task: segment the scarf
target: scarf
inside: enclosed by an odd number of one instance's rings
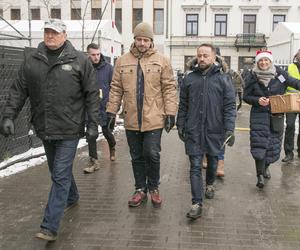
[[[276,74],[276,69],[274,65],[272,64],[270,68],[267,70],[262,70],[257,67],[257,65],[254,66],[253,71],[256,75],[259,81],[263,83],[265,87],[267,87],[270,81],[270,80],[274,78]]]

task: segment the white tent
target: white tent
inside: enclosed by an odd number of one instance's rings
[[[272,51],[275,61],[281,63],[290,63],[296,53],[300,48],[300,23],[281,22],[283,23],[279,23],[275,29],[271,34],[268,40],[267,45],[268,43],[268,48]]]
[[[101,20],[100,24],[97,31],[93,42],[97,43],[101,46],[101,51],[105,56],[113,58],[121,55],[121,50],[122,38],[116,28],[112,28],[112,24],[111,20]],[[68,38],[72,43],[76,49],[81,50],[83,45],[83,50],[86,50],[86,46],[91,43],[95,31],[100,20],[85,20],[83,29],[83,20],[67,20],[63,22],[67,25],[67,32]],[[4,21],[0,21],[0,41],[0,45],[4,45],[20,47],[29,46],[28,40],[23,40],[11,39],[11,37],[1,35],[2,34],[14,36],[21,36],[15,30]],[[31,20],[31,27],[32,47],[36,47],[43,39],[43,31],[44,21],[40,20]],[[26,37],[28,37],[29,24],[27,20],[9,20],[8,22],[17,30]],[[10,40],[7,40],[8,37]]]

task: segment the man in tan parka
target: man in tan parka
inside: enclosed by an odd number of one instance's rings
[[[178,108],[176,92],[176,84],[171,66],[169,60],[154,48],[152,27],[147,23],[139,23],[134,30],[134,42],[131,47],[129,52],[120,57],[117,61],[115,65],[107,109],[109,120],[113,123],[115,115],[118,111],[123,99],[123,110],[126,135],[132,160],[132,164],[135,181],[135,192],[127,204],[131,207],[136,207],[147,201],[147,192],[149,191],[152,203],[154,207],[159,207],[162,201],[158,190],[160,175],[160,162],[161,138],[163,127],[168,133],[175,124],[175,116]]]

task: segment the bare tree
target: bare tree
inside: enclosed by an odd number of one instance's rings
[[[51,16],[51,7],[52,7],[61,3],[61,1],[59,0],[40,0],[40,2],[42,2],[45,7],[47,11],[48,17],[49,19]]]

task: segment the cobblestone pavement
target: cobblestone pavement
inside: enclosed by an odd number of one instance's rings
[[[74,171],[81,197],[79,205],[66,213],[62,221],[58,239],[55,243],[48,243],[34,238],[34,234],[38,231],[47,199],[50,184],[50,180],[46,164],[34,167],[12,176],[0,179],[0,242],[0,248],[4,250],[29,249],[59,249],[63,250],[76,249],[81,250],[118,249],[236,249],[300,249],[300,159],[295,159],[294,163],[287,165],[279,161],[271,166],[272,178],[261,192],[255,186],[256,180],[254,162],[249,153],[249,132],[240,130],[236,130],[236,143],[233,148],[227,148],[225,164],[225,179],[216,181],[216,192],[214,200],[205,200],[203,216],[194,222],[184,217],[190,206],[189,163],[185,155],[183,144],[179,141],[176,130],[172,130],[168,135],[164,133],[162,142],[161,165],[161,184],[160,189],[164,205],[159,209],[153,208],[151,202],[137,208],[128,208],[127,201],[133,191],[133,177],[127,143],[123,132],[117,135],[117,161],[112,163],[108,159],[108,147],[104,141],[99,141],[99,151],[101,151],[101,169],[94,174],[84,175],[82,171],[88,159],[87,148],[79,149],[75,163]],[[243,106],[243,112],[239,114],[236,127],[248,127],[248,108]]]

